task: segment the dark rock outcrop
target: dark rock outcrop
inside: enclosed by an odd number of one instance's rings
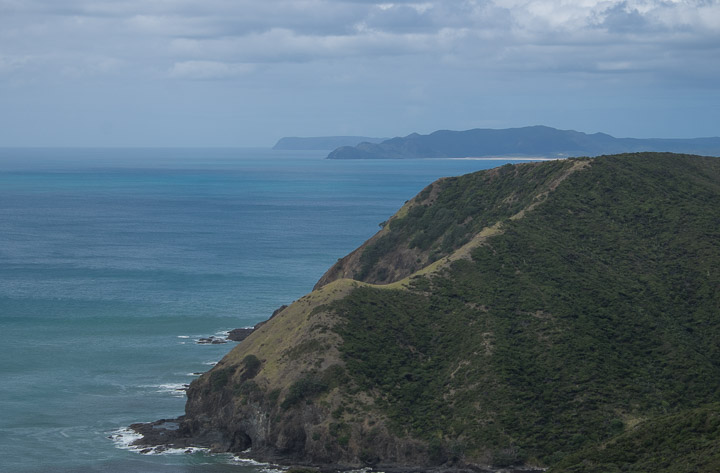
[[[253,328],[240,328],[229,331],[228,335],[228,339],[232,341],[240,342],[247,338],[255,329]]]

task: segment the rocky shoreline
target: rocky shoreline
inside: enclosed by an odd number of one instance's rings
[[[348,471],[399,473],[539,473],[544,469],[521,466],[494,466],[465,463],[457,459],[441,464],[430,462],[424,444],[411,440],[396,440],[378,425],[373,440],[367,439],[365,446],[351,445],[351,450],[378,448],[383,454],[363,458],[356,452],[348,454],[347,450],[333,445],[332,434],[317,432],[317,419],[329,414],[318,411],[318,407],[304,402],[301,410],[291,410],[289,414],[259,388],[254,379],[262,363],[255,356],[245,356],[238,367],[224,358],[209,374],[205,373],[187,387],[188,400],[185,416],[129,425],[129,429],[141,437],[130,443],[131,449],[142,454],[157,454],[169,451],[191,453],[201,451],[234,455],[238,459],[260,462],[301,473],[324,473]],[[289,307],[284,305],[273,312],[269,319],[250,328],[238,328],[228,332],[227,338],[211,337],[200,339],[196,343],[207,344],[225,343],[229,340],[241,342]],[[236,378],[232,385],[235,390],[246,389],[246,404],[234,406],[226,388],[231,382],[229,372],[235,373]],[[270,416],[287,416],[282,424],[269,423]],[[309,441],[308,436],[311,428],[316,428]],[[233,412],[240,407],[243,413]],[[378,460],[386,457],[385,463]]]
[[[215,453],[230,453],[239,458],[267,463],[276,466],[280,469],[308,473],[316,472],[321,473],[355,472],[372,473],[543,473],[545,469],[533,467],[516,466],[500,468],[468,464],[462,464],[442,466],[414,466],[387,464],[362,467],[338,464],[314,464],[299,462],[297,458],[265,452],[258,454],[249,449],[241,452],[231,452],[218,447],[222,437],[221,433],[206,432],[203,436],[197,437],[192,435],[190,426],[186,423],[185,416],[172,419],[163,419],[147,423],[138,423],[130,425],[130,429],[142,436],[131,444],[140,454],[161,453],[170,450],[183,450],[187,453],[203,450]]]
[[[204,446],[198,445],[195,439],[185,436],[182,428],[184,416],[174,419],[163,419],[147,423],[135,423],[128,427],[143,437],[131,443],[131,446],[137,448],[140,453],[149,453],[153,451],[158,453],[170,449],[201,448],[207,448]]]
[[[308,455],[300,445],[304,443],[305,433],[293,430],[263,433],[278,435],[285,440],[278,442],[252,442],[251,436],[259,434],[251,426],[258,427],[256,418],[246,419],[229,429],[223,420],[227,417],[223,414],[218,418],[212,418],[200,407],[208,405],[214,413],[223,409],[223,391],[207,385],[207,379],[205,383],[182,386],[182,391],[188,391],[187,414],[179,417],[129,425],[129,429],[141,437],[130,443],[131,449],[141,454],[158,454],[171,451],[191,454],[198,451],[233,455],[238,459],[265,463],[293,473],[320,473],[354,472],[371,473],[375,472],[394,473],[542,473],[544,469],[521,466],[502,467],[472,464],[456,461],[441,465],[413,465],[413,456],[400,457],[387,463],[352,461],[348,464],[341,463],[343,458],[328,453],[318,458]],[[241,342],[289,307],[284,305],[273,312],[269,319],[254,326],[230,330],[226,337],[208,336],[195,341],[199,344],[218,344],[230,341]],[[257,372],[247,372],[242,375],[241,381],[251,380]],[[416,461],[422,464],[424,455],[414,456]],[[236,432],[228,438],[227,430]],[[410,450],[418,446],[407,444]],[[216,376],[214,383],[225,385],[218,381]],[[199,376],[205,373],[192,373]]]

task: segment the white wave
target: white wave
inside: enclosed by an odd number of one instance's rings
[[[134,442],[143,438],[143,436],[130,428],[122,428],[111,432],[108,438],[114,443],[117,448],[134,452],[143,455],[168,455],[191,454],[201,453],[206,454],[211,454],[210,448],[194,447],[172,448],[161,445],[157,446],[137,445],[133,445]],[[285,469],[272,464],[231,455],[230,460],[234,463],[257,467],[263,473],[285,473]],[[229,454],[215,454],[218,456],[225,456]],[[249,449],[242,453],[250,453]]]
[[[168,448],[162,446],[158,447],[154,447],[148,451],[141,451],[140,453],[144,454],[153,455],[169,455],[184,454],[205,453],[209,453],[211,449],[207,448],[196,447],[174,448]]]
[[[267,467],[265,468],[261,468],[260,471],[264,473],[283,473],[286,471],[285,470],[277,468],[278,467]]]
[[[129,428],[123,428],[112,432],[109,437],[118,448],[129,450],[135,450],[138,448],[132,445],[133,442],[142,438],[142,435]]]
[[[215,361],[207,361],[202,363],[203,365],[214,366],[219,362]]]
[[[272,466],[268,463],[260,462],[252,459],[241,457],[236,456],[232,458],[235,463],[240,463],[252,466],[267,467]]]
[[[142,435],[131,429],[127,428],[123,428],[112,432],[109,436],[117,448],[131,451],[145,455],[165,455],[182,454],[209,453],[211,449],[196,447],[174,448],[169,448],[165,446],[144,446],[132,445],[135,441],[142,439]]]
[[[145,388],[154,388],[155,392],[160,393],[169,394],[175,397],[183,397],[186,395],[186,391],[189,386],[188,384],[180,383],[170,383],[172,384],[149,385],[144,385],[140,387]]]
[[[184,335],[180,335],[176,338],[187,339],[191,338],[189,337],[191,336]]]
[[[241,464],[249,466],[259,467],[261,472],[266,473],[283,473],[286,471],[279,466],[268,463],[260,462],[252,459],[236,456],[232,458],[233,463]],[[242,453],[249,453],[249,449]]]

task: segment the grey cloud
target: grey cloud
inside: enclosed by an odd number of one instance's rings
[[[434,37],[429,35],[393,35],[382,32],[370,31],[362,34],[333,36],[301,35],[291,30],[277,28],[271,30],[239,37],[218,38],[205,40],[189,39],[179,39],[174,42],[174,51],[178,56],[187,55],[194,58],[211,57],[218,60],[265,63],[270,62],[287,62],[294,63],[329,59],[350,60],[359,57],[397,56],[423,53],[432,49],[436,42]]]
[[[393,4],[375,8],[369,11],[364,21],[370,28],[398,33],[411,32],[436,32],[443,29],[465,28],[478,26],[477,21],[482,19],[476,13],[476,8],[467,2],[445,1],[447,2],[423,3],[409,3]]]
[[[203,80],[212,80],[233,78],[251,73],[255,69],[255,65],[247,64],[227,63],[212,61],[185,61],[174,64],[170,72],[171,76],[184,79]]]
[[[553,0],[520,1],[516,0],[436,0],[430,1],[292,0],[258,1],[242,0],[170,1],[148,0],[0,0],[0,37],[7,57],[28,57],[51,65],[79,61],[70,67],[78,71],[94,69],[82,64],[82,56],[97,56],[102,64],[136,64],[138,71],[154,68],[171,72],[174,78],[235,77],[238,69],[225,65],[272,62],[289,63],[389,56],[415,56],[418,62],[471,65],[479,72],[514,70],[567,72],[580,71],[601,73],[680,69],[689,71],[696,61],[711,59],[720,29],[720,7],[717,2],[703,1],[676,3],[659,0],[615,0],[563,4]],[[705,49],[688,56],[680,51],[703,44]],[[132,67],[99,67],[108,71],[132,71]],[[27,65],[13,62],[14,74]],[[714,74],[714,68],[704,68],[706,75]],[[7,59],[2,70],[11,70]],[[215,70],[214,74],[190,72]]]
[[[383,31],[408,32],[423,32],[436,31],[439,27],[429,13],[419,11],[407,5],[396,5],[383,9],[379,8],[369,12],[360,22],[361,26],[371,29]]]
[[[603,17],[599,26],[606,28],[611,32],[632,33],[636,33],[644,30],[648,28],[649,24],[648,20],[635,8],[629,8],[626,1],[613,6],[602,12]]]
[[[29,61],[28,57],[16,56],[4,56],[0,55],[0,76],[8,76],[24,67]]]
[[[54,133],[56,143],[141,144],[145,141],[152,145],[213,144],[243,145],[269,143],[279,135],[293,133],[380,134],[426,132],[442,127],[549,125],[633,135],[637,127],[656,135],[655,122],[669,132],[717,134],[717,101],[720,73],[720,9],[719,1],[607,0],[383,0],[0,0],[0,91],[0,124],[12,143],[54,145],[48,134]],[[109,115],[124,123],[112,143],[89,131]],[[683,107],[687,115],[676,119]]]

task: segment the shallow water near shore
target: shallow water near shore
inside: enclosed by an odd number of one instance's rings
[[[182,415],[185,401],[183,387],[227,353],[236,343],[197,344],[198,338],[221,337],[229,329],[250,326],[269,317],[273,310],[308,293],[326,269],[377,231],[378,225],[435,178],[499,166],[504,162],[475,160],[369,161],[328,161],[322,152],[297,152],[249,149],[0,149],[0,374],[0,472],[193,472],[213,473],[262,470],[268,467],[208,453],[147,455],[125,449],[114,435],[129,424]]]

